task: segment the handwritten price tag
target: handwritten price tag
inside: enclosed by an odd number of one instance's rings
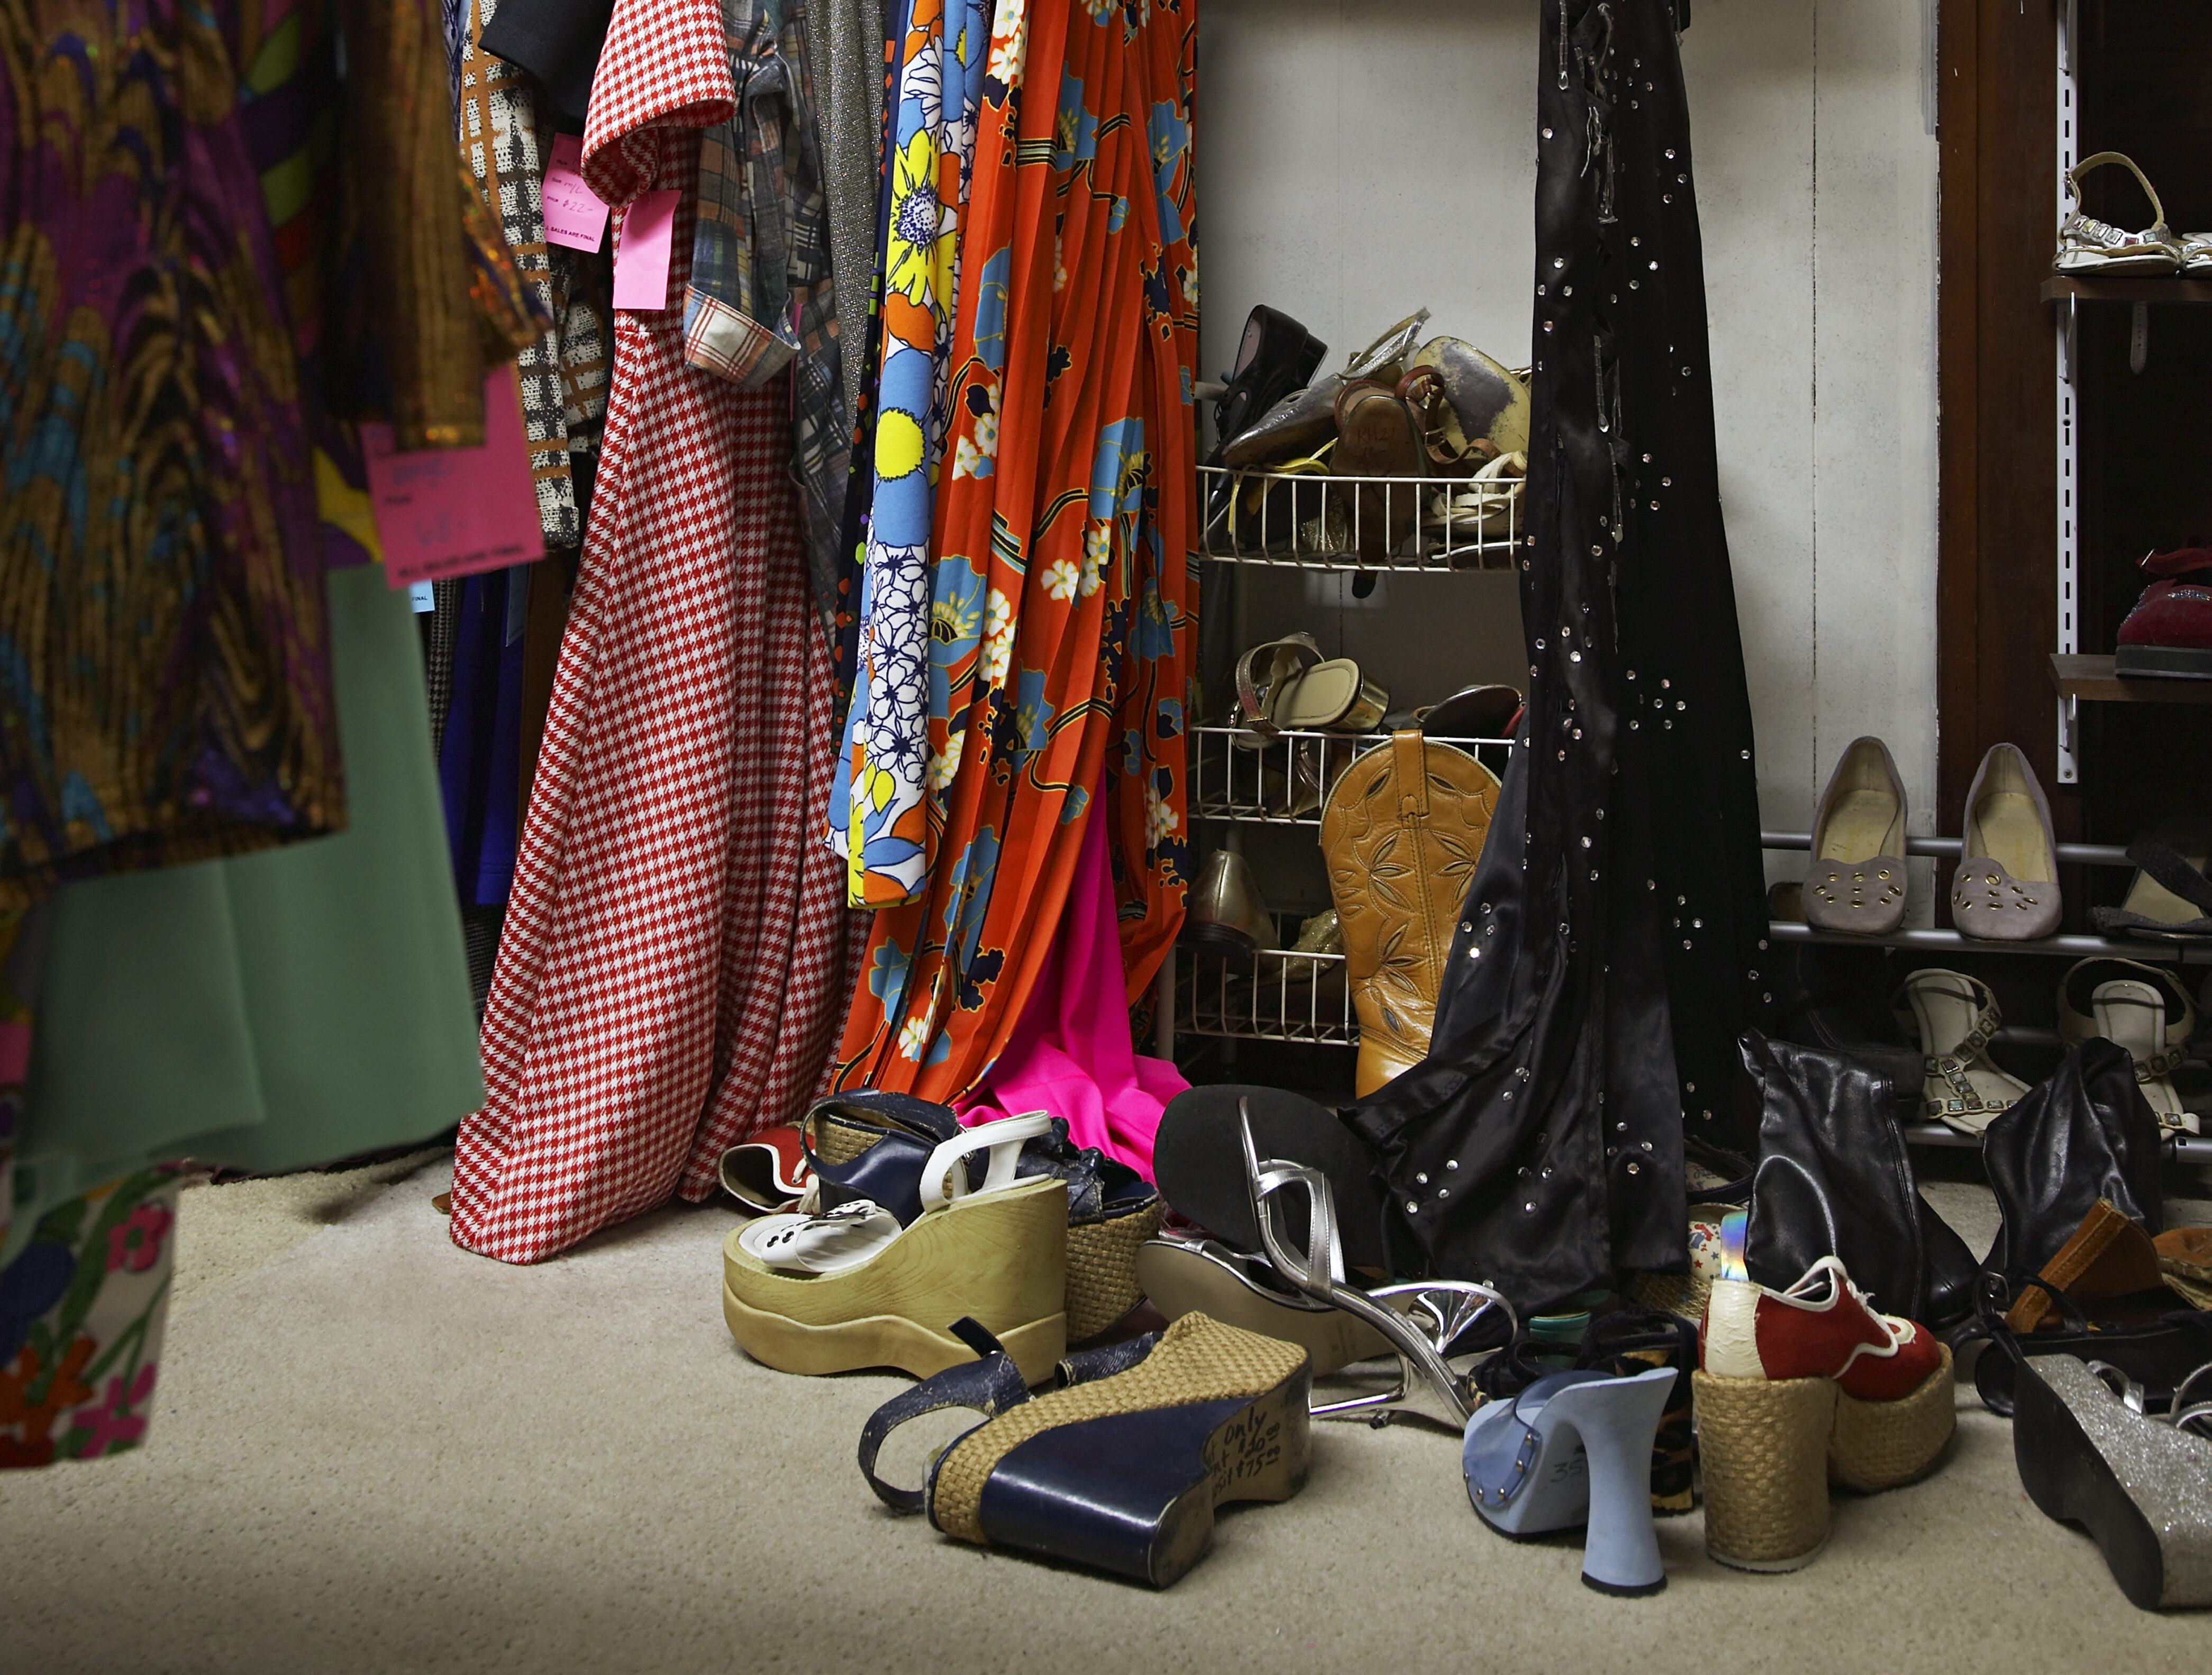
[[[485,383],[486,442],[483,446],[397,452],[389,426],[366,423],[361,427],[364,459],[388,584],[395,588],[534,561],[544,555],[544,543],[514,367],[503,365],[491,372]]]
[[[608,206],[592,193],[581,175],[580,139],[573,134],[559,134],[554,137],[549,166],[542,187],[548,242],[595,252],[602,241],[610,212]]]

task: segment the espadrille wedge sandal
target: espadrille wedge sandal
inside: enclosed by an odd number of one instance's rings
[[[1134,1170],[1094,1149],[1073,1146],[1064,1120],[1052,1119],[1048,1130],[1024,1142],[1015,1166],[1018,1176],[1060,1178],[1067,1185],[1066,1288],[1065,1303],[1069,1341],[1081,1343],[1105,1331],[1137,1305],[1143,1295],[1135,1273],[1136,1248],[1159,1229],[1162,1213],[1158,1191]],[[917,1188],[922,1165],[933,1147],[963,1132],[951,1108],[899,1094],[861,1089],[825,1097],[811,1110],[801,1126],[824,1211],[857,1198],[871,1199],[908,1223],[920,1213]]]
[[[1054,1177],[1016,1177],[1013,1162],[1020,1144],[1047,1127],[1047,1120],[1034,1116],[983,1124],[935,1147],[921,1175],[921,1212],[908,1224],[867,1200],[855,1200],[824,1215],[767,1216],[732,1232],[724,1241],[724,1314],[732,1335],[751,1357],[780,1370],[817,1375],[887,1365],[924,1377],[963,1360],[969,1350],[948,1323],[971,1317],[1000,1340],[1024,1372],[1042,1380],[1065,1352],[1066,1186]],[[990,1155],[985,1180],[972,1188],[965,1165],[974,1150]]]
[[[1307,1406],[1310,1362],[1299,1347],[1190,1314],[1160,1332],[1064,1362],[1059,1388],[1033,1398],[1011,1356],[964,1321],[963,1333],[985,1357],[927,1381],[887,1402],[869,1421],[860,1443],[860,1465],[873,1492],[896,1512],[924,1511],[939,1531],[978,1545],[1016,1548],[1167,1587],[1208,1551],[1218,1505],[1232,1501],[1286,1501],[1304,1484],[1311,1451]],[[875,1470],[884,1441],[903,1423],[951,1406],[983,1412],[987,1420],[939,1453],[921,1490],[895,1488]]]

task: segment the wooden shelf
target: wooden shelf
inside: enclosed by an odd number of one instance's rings
[[[2078,301],[2191,305],[2212,305],[2212,279],[2183,277],[2177,275],[2134,275],[2094,279],[2050,276],[2042,281],[2039,295],[2045,303],[2071,299]]]
[[[2119,678],[2115,673],[2112,655],[2067,655],[2054,653],[2048,658],[2052,679],[2060,695],[2086,701],[2147,703],[2204,706],[2212,704],[2212,681],[2169,678]]]

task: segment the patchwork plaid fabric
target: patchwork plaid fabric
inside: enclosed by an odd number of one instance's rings
[[[549,546],[575,547],[582,538],[571,475],[564,381],[564,313],[556,301],[546,240],[542,193],[544,163],[534,83],[527,74],[480,49],[482,29],[495,13],[498,0],[453,0],[456,9],[466,19],[459,64],[457,120],[463,154],[485,201],[495,213],[519,273],[556,327],[520,354],[518,361],[522,409],[543,533]],[[604,337],[598,357],[605,367]]]
[[[748,387],[759,387],[793,367],[793,472],[805,496],[810,568],[817,600],[827,612],[835,609],[842,555],[840,531],[850,449],[829,240],[830,230],[802,3],[779,9],[773,0],[721,0],[736,107],[731,119],[701,134],[696,228],[684,315],[684,354],[690,364]]]

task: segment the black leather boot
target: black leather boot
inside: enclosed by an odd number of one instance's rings
[[[1760,1094],[1759,1147],[1746,1238],[1745,1259],[1751,1278],[1765,1286],[1786,1290],[1820,1258],[1834,1254],[1880,1308],[1941,1330],[1972,1313],[1977,1265],[1965,1246],[1920,1197],[1897,1114],[1916,1099],[1921,1068],[1916,1055],[1878,1049],[1837,1053],[1746,1033],[1740,1041],[1745,1069]]]
[[[2016,1295],[2020,1283],[2039,1273],[2101,1198],[2154,1235],[2162,1230],[2160,1132],[2154,1114],[2141,1093],[2129,1052],[2111,1041],[2095,1038],[2069,1052],[2051,1075],[1992,1121],[1984,1138],[1983,1161],[2002,1216],[2000,1230],[1986,1265],[2003,1276]]]

